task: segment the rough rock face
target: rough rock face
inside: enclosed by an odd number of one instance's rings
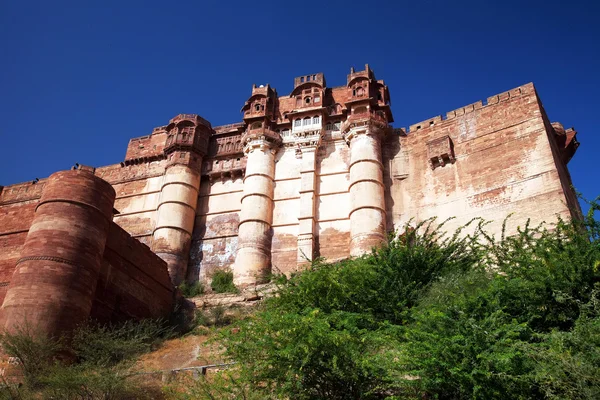
[[[271,272],[290,273],[305,266],[315,256],[338,259],[361,254],[384,241],[387,234],[411,220],[457,217],[445,226],[450,230],[478,216],[492,221],[491,232],[499,232],[504,217],[513,213],[508,234],[530,218],[534,224],[580,213],[566,165],[577,149],[576,131],[550,121],[531,83],[410,126],[409,130],[393,128],[389,89],[367,65],[363,71],[351,71],[344,86],[328,87],[323,73],[295,77],[293,92],[280,97],[271,86],[253,86],[251,95],[242,108],[243,122],[215,127],[197,114],[180,114],[148,135],[130,140],[123,163],[82,171],[61,172],[48,178],[0,188],[0,301],[4,301],[0,319],[5,326],[16,306],[46,318],[48,326],[62,325],[60,312],[73,309],[72,315],[100,315],[105,319],[164,314],[172,305],[173,287],[183,280],[210,282],[214,270],[232,269],[236,285],[251,286],[265,282]],[[70,176],[87,184],[56,185],[59,176]],[[73,187],[92,190],[84,202]],[[64,292],[74,299],[65,301]]]

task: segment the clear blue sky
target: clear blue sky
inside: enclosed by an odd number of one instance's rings
[[[324,71],[329,86],[342,85],[351,65],[361,69],[367,62],[390,87],[396,127],[406,126],[521,85],[533,80],[551,119],[578,130],[581,147],[569,166],[575,185],[588,199],[600,194],[599,139],[600,101],[600,1],[356,1],[274,1],[52,1],[0,0],[0,184],[8,184],[44,177],[57,170],[70,168],[75,162],[100,166],[122,161],[129,138],[144,135],[179,113],[198,113],[216,125],[240,121],[240,109],[250,93],[252,83],[271,83],[281,95],[291,92],[294,76]]]

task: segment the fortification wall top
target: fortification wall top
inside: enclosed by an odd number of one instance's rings
[[[485,105],[482,100],[448,112],[447,112],[445,116],[439,115],[414,124],[410,125],[409,129],[409,133],[413,133],[422,129],[425,129],[441,123],[484,108],[527,94],[535,94],[535,88],[532,82],[502,93],[488,97]]]
[[[0,206],[36,200],[40,198],[47,179],[36,179],[35,180],[6,186],[0,192]]]
[[[154,131],[151,135],[130,139],[126,152],[125,161],[130,161],[138,159],[142,159],[155,158],[162,155],[164,149],[167,136],[166,132],[164,130]]]

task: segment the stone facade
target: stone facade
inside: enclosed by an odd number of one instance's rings
[[[154,129],[150,135],[131,139],[123,163],[97,168],[93,175],[109,183],[105,192],[114,191],[114,216],[103,215],[166,261],[172,282],[208,280],[216,269],[232,269],[236,283],[245,286],[264,282],[272,271],[292,273],[317,255],[333,260],[359,255],[382,243],[390,231],[401,228],[409,220],[456,217],[446,227],[450,230],[478,216],[493,221],[488,227],[498,233],[506,216],[513,213],[508,234],[530,218],[534,224],[580,213],[566,165],[577,149],[576,131],[549,120],[532,83],[475,103],[413,125],[409,129],[393,128],[389,89],[367,65],[363,71],[351,70],[345,86],[327,87],[323,73],[296,77],[292,93],[280,97],[271,86],[253,86],[251,95],[242,108],[243,122],[215,127],[196,114],[179,114],[166,125]],[[53,217],[49,210],[61,203],[44,204],[50,180],[6,186],[0,193],[0,287],[8,291],[3,310],[32,290],[21,270],[29,268],[31,250],[38,243],[32,230]],[[77,261],[77,267],[93,278],[102,270],[99,255],[90,254],[90,260]],[[94,233],[95,240],[111,243],[112,231],[103,226],[102,234]],[[81,287],[75,296],[86,297],[85,310],[92,306],[89,288]],[[73,212],[63,223],[77,225],[75,221],[93,217]],[[69,236],[61,236],[59,247],[69,248]],[[91,243],[90,252],[102,252],[102,243]],[[86,236],[90,232],[72,232]]]

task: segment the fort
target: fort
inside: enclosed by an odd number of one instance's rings
[[[197,114],[180,114],[145,136],[130,139],[123,162],[98,168],[78,166],[43,179],[0,187],[0,329],[10,329],[28,317],[52,335],[64,332],[89,317],[103,321],[168,315],[174,304],[177,285],[184,281],[209,281],[216,269],[232,270],[236,286],[251,286],[266,281],[271,272],[290,273],[304,267],[316,255],[333,261],[362,254],[385,241],[388,233],[413,220],[454,217],[445,227],[451,230],[478,216],[490,221],[490,232],[499,233],[504,219],[512,213],[509,235],[529,218],[535,224],[581,213],[567,167],[577,148],[576,131],[549,120],[534,86],[530,83],[436,117],[411,125],[409,129],[393,128],[389,89],[367,65],[363,71],[351,70],[344,86],[328,87],[322,72],[295,78],[292,93],[281,96],[269,85],[254,86],[242,109],[242,122],[217,127]]]

